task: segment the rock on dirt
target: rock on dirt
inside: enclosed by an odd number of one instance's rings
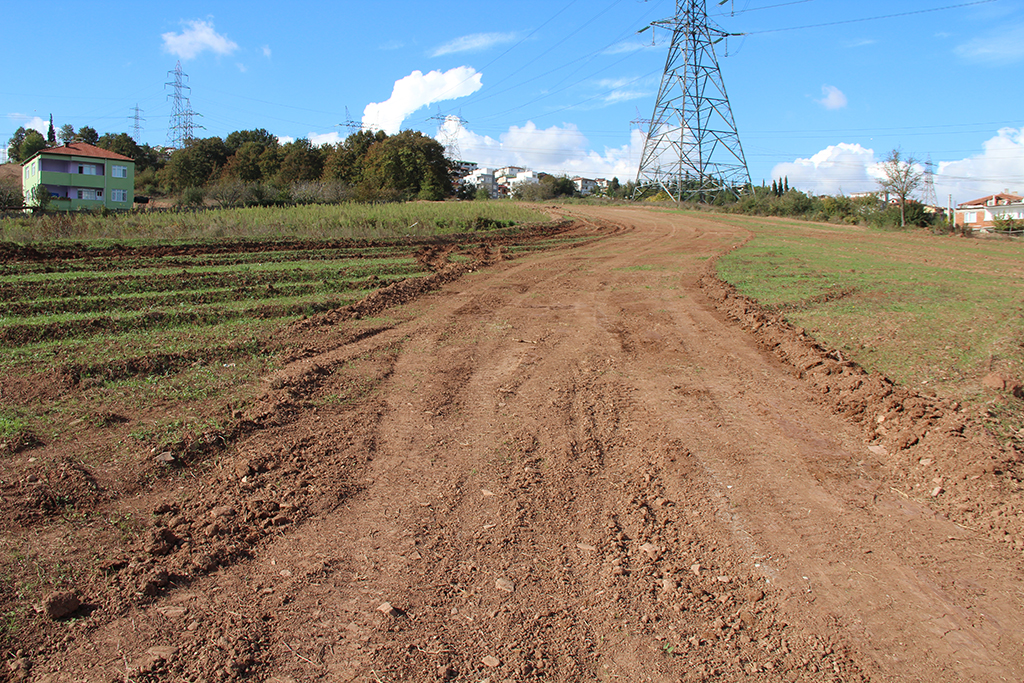
[[[50,594],[45,600],[43,605],[45,612],[50,619],[57,620],[65,618],[79,610],[82,604],[80,599],[74,592],[68,591],[63,591]]]

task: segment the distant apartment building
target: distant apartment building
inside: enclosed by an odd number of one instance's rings
[[[585,196],[593,193],[597,189],[601,187],[603,181],[606,188],[608,184],[602,180],[604,179],[597,180],[580,177],[576,177],[572,179],[578,193]]]
[[[134,199],[134,162],[131,158],[86,143],[76,142],[60,147],[42,149],[22,164],[23,191],[27,208],[38,205],[35,187],[44,186],[51,196],[50,207],[62,210],[74,210],[104,207],[112,209],[131,209]]]
[[[464,181],[475,186],[478,192],[482,191],[486,191],[489,197],[495,197],[497,194],[497,187],[494,170],[486,168],[477,168],[465,177]]]
[[[959,204],[955,211],[955,224],[975,230],[982,230],[994,227],[994,219],[1024,219],[1024,197],[1005,191]]]

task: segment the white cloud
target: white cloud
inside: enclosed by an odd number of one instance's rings
[[[1024,26],[1012,23],[1001,27],[999,31],[986,36],[978,36],[956,47],[954,51],[958,56],[969,62],[993,65],[1006,65],[1016,63],[1024,60]]]
[[[11,113],[6,116],[19,127],[23,127],[26,129],[33,129],[39,132],[45,137],[48,133],[49,121],[38,116],[31,116],[19,113]],[[55,126],[59,127],[56,123]]]
[[[1018,194],[1024,193],[1024,128],[1003,128],[992,138],[983,143],[983,153],[960,160],[939,162],[935,171],[935,185],[940,204],[944,204],[951,193],[954,203],[960,203],[1007,189]]]
[[[643,50],[650,50],[655,49],[659,50],[663,48],[663,44],[631,40],[632,41],[621,42],[613,45],[605,49],[601,54],[612,55],[635,52]]]
[[[516,33],[478,33],[459,37],[438,47],[431,51],[430,56],[435,57],[464,52],[481,51],[502,44],[514,42],[518,37]]]
[[[655,93],[648,87],[654,82],[649,78],[620,78],[618,79],[605,79],[597,82],[598,87],[608,91],[602,98],[603,104],[611,104],[653,96]]]
[[[235,64],[241,73],[246,73],[248,69],[246,65],[240,62]]]
[[[272,51],[268,44],[261,47],[262,53],[268,59],[272,57]]]
[[[224,35],[216,33],[212,21],[192,20],[184,22],[187,28],[179,34],[171,32],[162,34],[164,51],[185,60],[193,59],[203,52],[208,50],[220,55],[229,55],[238,49],[238,45]]]
[[[933,166],[933,180],[938,203],[945,206],[951,194],[954,205],[1003,190],[1024,194],[1024,128],[1003,128],[983,144],[983,152],[961,160],[939,161]],[[881,160],[875,158],[875,152],[858,144],[841,143],[826,148],[809,158],[778,164],[772,169],[772,179],[788,177],[790,186],[812,194],[846,194],[878,189],[877,181],[881,174],[879,169]],[[920,158],[916,167],[920,172],[926,170]]]
[[[845,108],[848,102],[844,93],[839,89],[830,85],[822,85],[823,98],[819,100],[814,100],[829,110],[835,110]]]
[[[278,136],[278,143],[283,146],[290,143],[295,141],[296,138],[289,136]]]
[[[840,143],[820,151],[809,158],[778,164],[772,169],[772,179],[788,178],[789,186],[811,194],[847,194],[855,192],[870,191],[877,188],[877,183],[869,170],[876,166],[874,151],[858,144]]]
[[[586,137],[571,123],[540,130],[532,121],[521,127],[512,125],[507,132],[499,134],[497,139],[461,128],[458,132],[459,147],[464,159],[476,162],[482,168],[497,168],[510,165],[526,167],[536,171],[559,175],[612,178],[617,177],[623,182],[634,179],[643,145],[643,133],[633,130],[629,144],[615,148],[605,148],[602,153],[592,150]],[[453,125],[449,120],[444,126]],[[444,138],[440,130],[438,137]]]
[[[365,107],[362,120],[363,125],[369,128],[380,129],[389,134],[398,133],[405,118],[422,107],[438,102],[464,97],[477,92],[482,86],[481,80],[482,75],[470,67],[462,66],[443,72],[437,70],[424,74],[418,70],[403,78],[396,81],[390,99],[380,103],[370,103]]]
[[[332,131],[328,133],[308,133],[307,138],[313,146],[334,145],[344,140],[342,134],[336,131]]]

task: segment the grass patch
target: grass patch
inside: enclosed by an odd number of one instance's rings
[[[524,223],[548,221],[548,216],[538,210],[509,202],[411,202],[396,204],[351,204],[216,209],[193,212],[145,212],[118,214],[106,217],[88,212],[48,216],[43,219],[26,216],[9,216],[0,218],[0,241],[23,243],[48,242],[63,240],[91,240],[96,248],[105,247],[103,240],[133,241],[160,240],[170,244],[222,238],[294,238],[374,240],[494,231]]]
[[[718,259],[718,276],[769,309],[781,312],[791,324],[803,327],[824,345],[841,350],[867,369],[876,370],[904,384],[931,388],[945,395],[985,399],[979,380],[993,370],[1024,379],[1024,289],[1019,285],[1024,274],[1024,242],[940,237],[914,232],[881,232],[866,228],[731,218],[721,219],[755,233],[748,245]]]

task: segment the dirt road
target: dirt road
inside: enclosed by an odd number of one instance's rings
[[[758,347],[750,335],[716,309],[697,283],[707,260],[748,237],[717,222],[633,209],[579,209],[583,234],[598,226],[610,236],[592,243],[496,263],[392,311],[374,335],[344,336],[340,326],[306,327],[293,363],[267,381],[266,396],[245,415],[262,426],[224,455],[215,481],[203,488],[187,480],[153,497],[154,542],[167,542],[121,572],[153,597],[116,606],[119,617],[71,627],[61,649],[29,654],[32,680],[42,680],[495,681],[511,680],[1022,681],[1023,597],[1019,560],[1007,549],[891,491],[860,427],[837,415],[806,380]],[[174,580],[186,568],[214,569],[191,583]],[[254,544],[241,543],[256,528],[270,530]]]

